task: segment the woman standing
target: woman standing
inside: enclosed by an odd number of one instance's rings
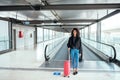
[[[78,73],[78,69],[79,57],[79,53],[83,52],[82,51],[82,50],[81,46],[82,48],[81,44],[81,40],[79,30],[77,28],[73,28],[72,32],[71,33],[71,37],[69,38],[67,46],[68,46],[68,50],[70,51],[72,63],[73,71],[73,75],[76,75]]]

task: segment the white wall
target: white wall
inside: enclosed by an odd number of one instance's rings
[[[16,48],[22,48],[32,46],[34,45],[34,34],[35,28],[34,27],[30,27],[21,25],[13,24],[13,29],[17,30],[16,31]],[[19,31],[22,31],[23,33],[23,38],[19,38]],[[32,33],[32,37],[30,36]]]

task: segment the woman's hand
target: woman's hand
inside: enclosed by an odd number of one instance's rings
[[[70,48],[68,48],[68,53],[70,53]]]
[[[80,56],[83,54],[79,53],[79,57]]]
[[[68,48],[68,51],[70,51],[70,48]]]

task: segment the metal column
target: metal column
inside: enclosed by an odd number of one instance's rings
[[[97,33],[96,40],[99,42],[101,42],[101,22],[98,22],[97,25],[97,30],[96,35]]]
[[[88,39],[90,39],[90,25],[88,28]]]

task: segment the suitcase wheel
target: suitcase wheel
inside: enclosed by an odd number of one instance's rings
[[[71,76],[66,76],[69,78]],[[66,77],[65,75],[64,77]]]

